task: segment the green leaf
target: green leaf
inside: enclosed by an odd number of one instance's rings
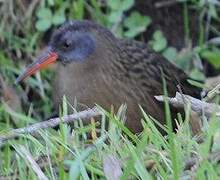
[[[118,10],[120,6],[119,5],[121,2],[118,0],[108,0],[107,3],[107,4],[110,8],[114,10]]]
[[[124,25],[128,30],[123,34],[127,37],[132,38],[136,36],[142,32],[144,32],[148,26],[149,26],[151,22],[151,18],[147,16],[143,16],[138,12],[132,12],[130,16],[127,18],[126,18],[124,22]]]
[[[52,22],[46,19],[41,19],[37,21],[35,25],[37,29],[37,30],[41,31],[45,31],[51,27],[52,23]]]
[[[194,68],[190,73],[190,77],[194,79],[204,81],[205,79],[205,78],[204,74],[200,71],[198,69]]]
[[[121,2],[121,6],[119,6],[121,10],[126,11],[130,9],[134,4],[134,0],[124,0]]]
[[[162,38],[163,39],[157,40],[153,43],[153,49],[157,52],[159,52],[166,48],[167,43],[166,39]]]
[[[167,41],[165,37],[164,36],[161,31],[158,30],[154,32],[153,37],[154,40],[152,42],[152,47],[156,52],[160,52],[166,48],[167,46]]]
[[[159,30],[158,30],[154,32],[153,37],[154,40],[161,39],[159,38],[163,37],[163,35],[161,31]]]
[[[190,50],[185,51],[183,54],[178,54],[178,55],[175,60],[175,64],[179,67],[187,72],[188,70],[189,72],[191,61],[194,55],[192,51]]]
[[[55,3],[54,0],[47,0],[49,5],[50,6],[54,6]]]
[[[204,83],[202,83],[198,81],[190,79],[187,79],[187,82],[192,85],[196,87],[202,88],[206,88],[205,87]]]
[[[206,59],[207,61],[213,65],[216,69],[220,68],[220,50],[218,49],[216,49],[212,51],[210,50],[205,50],[200,54],[202,58]]]
[[[65,22],[66,19],[64,14],[55,14],[52,19],[53,24],[55,25],[59,25]]]
[[[216,7],[214,5],[210,4],[209,7],[209,11],[208,11],[211,15],[213,18],[218,19],[218,15]]]
[[[107,3],[108,6],[113,10],[121,11],[121,12],[129,10],[134,4],[134,0],[108,0]]]
[[[109,22],[114,23],[118,22],[121,18],[122,14],[122,12],[120,11],[114,11],[112,12],[111,12],[108,18],[109,20]]]
[[[163,54],[163,56],[167,59],[171,61],[174,61],[177,55],[177,51],[176,48],[172,47],[169,47],[165,49],[162,54]]]
[[[39,11],[37,13],[37,17],[40,19],[51,19],[52,17],[52,13],[50,9],[48,8],[43,8],[39,9]]]
[[[50,27],[52,24],[52,13],[50,9],[48,8],[41,8],[37,13],[38,20],[37,21],[35,25],[37,29],[37,30],[41,31],[45,31],[50,28]]]

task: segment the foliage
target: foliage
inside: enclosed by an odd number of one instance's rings
[[[155,31],[153,35],[153,37],[152,48],[157,52],[161,52],[163,50],[167,47],[167,41],[165,37],[163,36],[162,32],[158,30],[159,31]]]
[[[117,36],[122,37],[133,38],[137,36],[141,33],[144,32],[151,23],[151,18],[148,16],[141,15],[139,12],[135,11],[128,13],[127,12],[131,9],[135,2],[134,0],[119,0],[121,1],[114,0],[111,0],[107,1],[106,7],[108,10],[106,14],[104,14],[105,19],[101,22],[107,26],[107,27],[111,28],[112,32],[114,32]]]
[[[24,148],[31,153],[34,159],[44,171],[45,175],[51,179],[62,178],[79,179],[77,178],[88,179],[91,177],[94,179],[104,178],[106,173],[103,169],[103,166],[112,166],[112,163],[120,163],[117,167],[123,169],[122,179],[135,178],[147,179],[155,177],[163,179],[176,179],[173,177],[184,179],[188,179],[193,178],[197,179],[204,178],[217,179],[220,175],[218,159],[219,155],[220,145],[218,139],[220,127],[220,121],[214,117],[203,131],[201,135],[206,137],[202,143],[196,142],[200,139],[192,136],[188,121],[189,116],[187,116],[183,124],[180,119],[179,129],[174,133],[165,127],[164,129],[168,134],[166,137],[162,136],[149,116],[144,111],[142,122],[144,131],[138,136],[128,131],[122,122],[124,107],[117,116],[105,111],[100,126],[98,124],[83,126],[79,121],[75,123],[73,128],[64,124],[61,124],[60,130],[56,131],[52,129],[44,130],[39,132],[40,134],[38,138],[28,135],[21,136],[16,140],[12,140],[6,143],[3,148],[3,153],[1,154],[2,164],[0,171],[2,176],[15,176],[21,179],[28,179],[37,178],[33,167],[29,165],[27,157],[24,155],[22,149]],[[106,165],[104,159],[108,156],[114,157],[114,161]],[[87,136],[92,132],[101,131],[99,138],[96,133],[92,139]],[[103,126],[108,119],[109,123],[108,129]],[[50,168],[54,166],[58,168],[56,172]],[[67,104],[65,103],[63,108],[65,109]],[[12,157],[15,153],[15,159]],[[67,174],[66,170],[70,171]],[[189,115],[189,108],[187,113]],[[11,145],[13,149],[9,148]]]
[[[146,16],[139,15],[141,14],[135,11],[133,12],[132,12],[130,16],[125,19],[124,24],[124,25],[127,29],[128,30],[124,32],[124,36],[130,38],[136,37],[136,36],[145,31],[147,27],[151,24],[151,21],[150,17]]]
[[[52,25],[59,25],[63,23],[64,23],[65,19],[65,17],[64,12],[57,12],[56,14],[52,14],[51,10],[48,8],[42,8],[38,10],[37,15],[38,19],[36,23],[36,29],[40,31],[45,31],[49,29]]]

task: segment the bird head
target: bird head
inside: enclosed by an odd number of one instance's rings
[[[108,42],[115,38],[110,31],[103,27],[90,21],[83,20],[85,21],[70,21],[65,23],[58,29],[52,34],[51,39],[44,51],[39,55],[33,63],[27,66],[23,73],[16,79],[16,84],[23,80],[27,77],[30,76],[39,70],[49,65],[58,61],[64,64],[67,64],[73,62],[83,63],[85,61],[90,59],[89,57],[95,52],[99,45],[99,47],[103,48],[103,42],[101,46],[99,42],[103,40]]]

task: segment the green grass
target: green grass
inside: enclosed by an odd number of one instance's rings
[[[34,137],[30,135],[24,135],[15,140],[11,140],[2,146],[1,161],[2,166],[0,167],[1,176],[14,176],[23,179],[34,179],[37,177],[32,167],[21,150],[22,147],[29,151],[34,159],[47,177],[51,179],[54,177],[61,179],[67,179],[65,178],[76,179],[80,178],[85,179],[91,178],[94,179],[104,178],[106,173],[103,169],[103,166],[112,166],[112,163],[119,163],[118,170],[122,170],[122,179],[132,178],[151,179],[154,177],[165,179],[175,179],[191,177],[197,179],[218,179],[219,175],[219,166],[218,162],[220,157],[219,151],[220,145],[218,139],[220,127],[220,122],[218,118],[213,117],[207,128],[209,130],[204,130],[201,135],[204,137],[204,142],[198,144],[197,138],[192,136],[190,128],[187,120],[181,125],[176,134],[168,129],[168,136],[162,136],[155,126],[151,119],[143,111],[143,118],[142,122],[144,129],[142,133],[138,136],[126,131],[126,128],[120,119],[105,112],[103,116],[109,123],[109,128],[105,129],[95,128],[98,132],[102,131],[104,133],[93,140],[88,137],[94,127],[89,126],[82,126],[76,125],[72,128],[68,125],[62,123],[58,131],[50,129],[40,131],[38,136]],[[114,157],[115,161],[108,164],[104,164],[104,158],[109,156]],[[194,160],[194,167],[188,168],[193,158]],[[169,110],[166,117],[169,119]]]
[[[107,174],[111,176],[116,171],[121,175],[121,179],[219,179],[220,175],[220,144],[219,140],[220,124],[219,118],[213,116],[209,122],[202,116],[203,128],[200,135],[204,141],[199,143],[199,136],[193,136],[189,125],[190,117],[190,107],[186,107],[186,116],[184,120],[179,119],[179,128],[175,134],[172,130],[172,126],[169,107],[166,101],[165,106],[167,125],[162,128],[167,132],[166,136],[161,135],[155,125],[156,120],[151,118],[142,110],[143,117],[141,121],[144,131],[140,134],[133,134],[124,124],[123,120],[126,109],[125,105],[121,106],[118,113],[114,114],[99,107],[104,114],[99,122],[93,122],[84,126],[81,119],[70,125],[60,124],[58,130],[52,129],[40,130],[37,136],[25,134],[15,139],[10,140],[0,146],[0,178],[13,179],[38,179],[36,171],[30,163],[25,153],[29,152],[44,174],[49,179],[106,179]],[[29,63],[43,46],[48,36],[46,31],[61,24],[64,20],[90,18],[112,30],[117,36],[140,39],[145,31],[155,22],[150,17],[142,15],[133,9],[135,1],[131,0],[110,1],[102,6],[98,0],[84,1],[80,0],[70,1],[45,0],[35,4],[22,3],[22,1],[8,1],[0,2],[0,89],[1,102],[0,107],[0,135],[6,134],[10,129],[24,127],[40,120],[44,120],[51,116],[54,111],[52,101],[51,79],[55,76],[53,70],[42,71],[35,76],[31,77],[20,85],[14,85],[15,79],[24,65]],[[206,2],[202,0],[197,1],[190,0],[178,2],[183,4],[182,9],[185,37],[187,46],[182,53],[174,47],[170,47],[166,38],[161,31],[155,31],[151,38],[149,45],[190,74],[194,79],[205,80],[205,76],[199,64],[202,60],[206,61],[216,69],[219,69],[219,37],[220,33],[217,25],[220,19],[218,13],[220,9],[213,1]],[[199,14],[198,43],[191,47],[190,42],[192,35],[190,31],[190,12],[193,8]],[[68,104],[64,97],[64,101],[61,107],[60,116],[68,114]],[[212,34],[211,40],[206,38],[207,32]],[[206,20],[207,14],[210,19],[210,25]],[[107,167],[108,171],[103,167]]]

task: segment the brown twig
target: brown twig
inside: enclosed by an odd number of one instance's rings
[[[202,115],[202,112],[208,118],[212,116],[213,115],[217,115],[215,116],[220,117],[220,106],[216,104],[212,103],[208,103],[192,97],[188,95],[181,95],[181,94],[177,92],[175,97],[172,98],[168,97],[168,102],[173,106],[177,108],[184,108],[185,104],[186,103],[190,103],[191,105],[191,109],[196,112],[200,115]],[[155,96],[156,99],[161,102],[164,102],[164,96]],[[186,101],[185,103],[184,101],[185,99]]]
[[[46,121],[39,122],[29,126],[22,128],[17,129],[13,129],[6,133],[7,134],[0,135],[0,145],[5,141],[12,139],[19,136],[19,135],[26,134],[32,134],[37,133],[38,130],[43,129],[54,127],[55,127],[61,123],[69,123],[74,121],[78,119],[82,119],[87,120],[93,117],[98,116],[102,114],[100,110],[99,111],[97,107],[94,107],[94,108],[86,110],[74,114],[63,116],[65,117],[58,118],[60,117],[50,119]]]

